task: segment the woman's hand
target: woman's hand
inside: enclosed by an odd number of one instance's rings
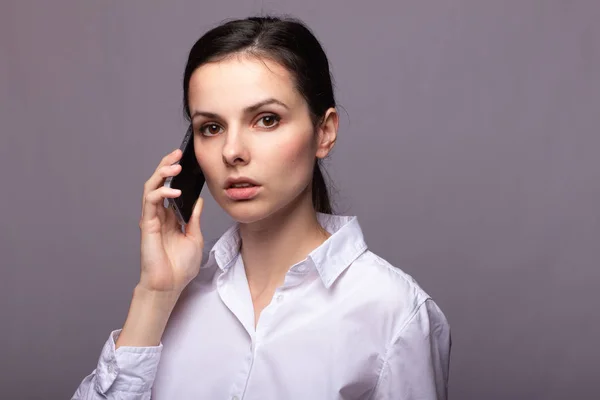
[[[149,291],[180,293],[198,273],[201,262],[204,243],[200,227],[200,217],[203,206],[203,199],[199,197],[194,207],[192,215],[183,232],[175,214],[172,209],[163,207],[164,198],[175,198],[180,196],[180,190],[163,187],[166,177],[178,175],[181,170],[181,165],[175,163],[181,158],[182,154],[181,150],[177,149],[162,159],[153,174],[144,185],[142,208],[142,213],[139,225],[141,232],[141,276],[138,286]]]

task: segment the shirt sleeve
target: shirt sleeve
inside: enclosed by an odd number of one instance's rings
[[[151,390],[156,374],[163,346],[161,341],[160,346],[140,347],[122,346],[115,350],[115,344],[121,330],[112,331],[103,348],[95,370],[82,381],[71,400],[117,399],[122,400],[149,400],[151,396]]]
[[[451,342],[450,327],[443,313],[432,300],[428,299],[419,307],[394,340],[386,356],[373,399],[378,400],[447,400]]]

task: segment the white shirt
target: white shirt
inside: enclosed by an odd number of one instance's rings
[[[199,273],[182,294],[170,318],[160,344],[154,347],[121,347],[115,351],[115,342],[121,330],[113,331],[103,349],[96,368],[81,384],[73,399],[139,399],[182,400],[188,399],[229,400],[433,399],[446,399],[451,342],[449,325],[441,310],[411,277],[368,250],[357,218],[318,214],[319,222],[331,235],[323,244],[309,254],[307,258],[291,267],[282,286],[277,289],[270,304],[263,310],[255,329],[253,307],[242,258],[239,253],[240,238],[237,226],[230,228],[216,243],[205,257]]]

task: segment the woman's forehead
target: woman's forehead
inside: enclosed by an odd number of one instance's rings
[[[207,63],[195,70],[190,79],[188,97],[192,107],[200,107],[217,106],[221,103],[227,104],[231,107],[245,107],[267,98],[275,98],[291,107],[297,106],[299,101],[303,100],[295,86],[294,80],[288,70],[280,64],[269,59],[245,56],[233,56],[220,61]]]

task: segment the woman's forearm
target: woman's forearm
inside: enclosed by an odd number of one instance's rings
[[[138,285],[134,290],[132,300],[126,321],[116,343],[116,348],[122,346],[145,347],[159,345],[170,315],[179,297],[180,293],[168,292],[159,292],[146,289]]]

